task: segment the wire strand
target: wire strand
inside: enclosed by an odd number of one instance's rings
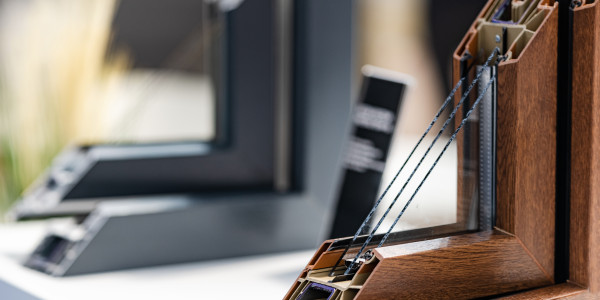
[[[347,268],[344,273],[344,275],[348,275],[356,264],[362,253],[368,245],[379,228],[411,180],[443,132],[449,124],[470,93],[473,88],[477,83],[485,70],[489,68],[489,64],[494,57],[501,51],[496,47],[484,63],[483,67],[476,75],[476,76],[469,86],[452,112],[424,154],[419,161],[416,167],[414,168],[409,177],[402,187],[399,193],[395,197],[388,208],[380,219],[375,227],[374,227],[359,251],[355,256],[351,264]]]
[[[438,156],[434,162],[432,166],[428,171],[423,179],[417,187],[415,191],[405,205],[398,216],[388,230],[380,242],[377,247],[381,247],[387,239],[399,220],[403,215],[408,207],[411,203],[416,195],[419,191],[424,183],[448,148],[451,143],[456,137],[459,132],[466,123],[468,118],[471,114],[476,108],[487,92],[497,75],[494,74],[484,88],[474,103],[472,107],[466,114],[460,124],[444,147],[442,151]]]
[[[459,87],[460,87],[465,78],[461,78],[455,86],[442,105],[430,123],[427,128],[411,151],[410,153],[402,165],[384,191],[378,199],[371,210],[358,229],[338,260],[330,273],[330,276],[333,276],[336,269],[338,265],[346,254],[351,246],[356,240],[370,220],[377,208],[399,176],[399,175],[406,165],[418,147],[435,124],[442,113],[451,101]]]

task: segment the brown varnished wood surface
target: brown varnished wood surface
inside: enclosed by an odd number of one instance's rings
[[[504,300],[534,300],[557,299],[571,299],[571,297],[587,295],[587,291],[583,288],[574,284],[568,283],[563,283],[533,290],[504,297],[498,298]]]
[[[480,233],[466,234],[462,235],[443,237],[434,240],[426,241],[422,241],[410,243],[399,246],[388,246],[377,249],[375,252],[376,257],[380,260],[390,259],[396,257],[406,255],[410,255],[427,251],[440,250],[438,249],[445,248],[468,246],[475,243],[482,242],[497,238],[504,238],[504,235],[495,235],[489,232],[482,232]]]
[[[552,284],[552,280],[540,268],[514,236],[494,231],[457,236],[380,248],[375,252],[379,262],[355,299],[468,299],[493,295]]]
[[[584,286],[588,286],[593,293],[600,293],[600,143],[600,27],[600,6],[596,3],[575,8],[573,15],[573,60],[572,123],[571,190],[570,257],[570,280]]]
[[[557,43],[558,9],[555,3],[555,7],[518,59],[500,65],[498,71],[498,144],[497,223],[498,227],[514,234],[539,263],[547,274],[554,275],[555,203],[556,135]]]
[[[498,68],[497,151],[497,227],[515,235],[550,277],[554,272],[555,205],[556,133],[557,43],[558,9],[555,3],[550,12],[528,45],[521,53],[519,57],[500,64]],[[467,49],[472,53],[476,53],[477,37],[476,28],[472,27],[463,40],[454,55],[454,67],[455,83],[459,78],[460,55]]]
[[[517,63],[511,63],[509,64],[503,64],[499,71],[498,85],[497,136],[497,225],[504,230],[513,233],[515,232],[515,200],[518,196],[516,187],[517,181],[517,170],[519,167],[513,154],[517,152],[519,141],[519,137],[517,136],[519,101],[507,101],[503,99],[519,99],[518,90],[514,87],[518,82],[516,75],[512,76],[509,74],[516,74],[519,70]]]
[[[319,259],[326,250],[330,247],[334,240],[325,240],[317,250],[311,259],[308,264],[308,266],[314,265]]]
[[[587,291],[585,292],[573,295],[567,296],[561,298],[557,298],[555,299],[568,300],[596,300],[600,299],[600,295],[591,293]]]

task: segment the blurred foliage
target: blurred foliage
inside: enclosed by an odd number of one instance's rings
[[[108,134],[107,119],[115,98],[111,96],[119,79],[128,68],[128,60],[125,54],[118,54],[107,57],[111,36],[111,24],[117,0],[13,0],[2,2],[0,13],[0,213],[4,213],[27,187],[49,166],[53,157],[70,142],[87,143],[99,140]]]

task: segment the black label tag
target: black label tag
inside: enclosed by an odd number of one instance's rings
[[[330,237],[341,237],[353,235],[371,209],[376,199],[386,161],[399,114],[399,110],[406,88],[406,83],[375,77],[364,76],[360,99],[356,104],[353,112],[351,136],[344,161],[344,172],[332,229]]]

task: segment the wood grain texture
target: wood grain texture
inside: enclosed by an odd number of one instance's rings
[[[515,233],[515,210],[516,200],[519,196],[517,193],[517,171],[521,166],[517,165],[515,156],[513,156],[517,151],[520,138],[516,134],[519,125],[518,120],[520,101],[507,101],[504,99],[515,99],[519,98],[518,91],[515,87],[518,83],[516,75],[511,76],[510,74],[517,74],[519,70],[517,63],[504,63],[499,71],[498,85],[497,134],[497,218],[496,223],[498,227],[508,232]]]
[[[573,63],[572,112],[571,185],[570,240],[570,280],[584,286],[588,287],[592,293],[600,293],[600,131],[600,27],[600,7],[596,2],[575,9],[573,13]]]
[[[561,298],[557,298],[555,299],[568,300],[596,300],[600,299],[600,295],[591,293],[587,291],[585,292],[573,295],[567,296]]]
[[[386,247],[374,251],[379,261],[371,275],[367,280],[355,299],[468,299],[493,295],[552,284],[552,282],[514,236],[494,231],[490,231]]]
[[[565,298],[583,295],[588,291],[581,287],[574,284],[568,283],[563,283],[533,290],[499,298],[503,300],[532,300],[555,299],[565,299]]]
[[[327,240],[321,245],[314,255],[306,268],[311,270],[316,269],[328,267],[332,266],[342,254],[343,250],[333,251],[327,251],[329,247],[330,247],[334,240]]]
[[[516,236],[550,277],[554,274],[556,142],[557,40],[558,12],[558,4],[554,2],[553,6],[545,6],[550,12],[531,40],[518,57],[498,64],[497,153],[497,227]],[[463,40],[454,55],[454,67],[455,83],[459,78],[460,57],[466,49],[471,53],[478,53],[476,48],[478,38],[476,28],[472,27]]]
[[[499,204],[497,208],[497,226],[514,234],[523,244],[549,275],[553,277],[554,271],[556,148],[557,36],[558,16],[557,3],[554,8],[518,59],[499,65],[498,73],[498,167],[497,200]],[[505,173],[505,167],[511,171]],[[506,105],[509,109],[503,110]]]

